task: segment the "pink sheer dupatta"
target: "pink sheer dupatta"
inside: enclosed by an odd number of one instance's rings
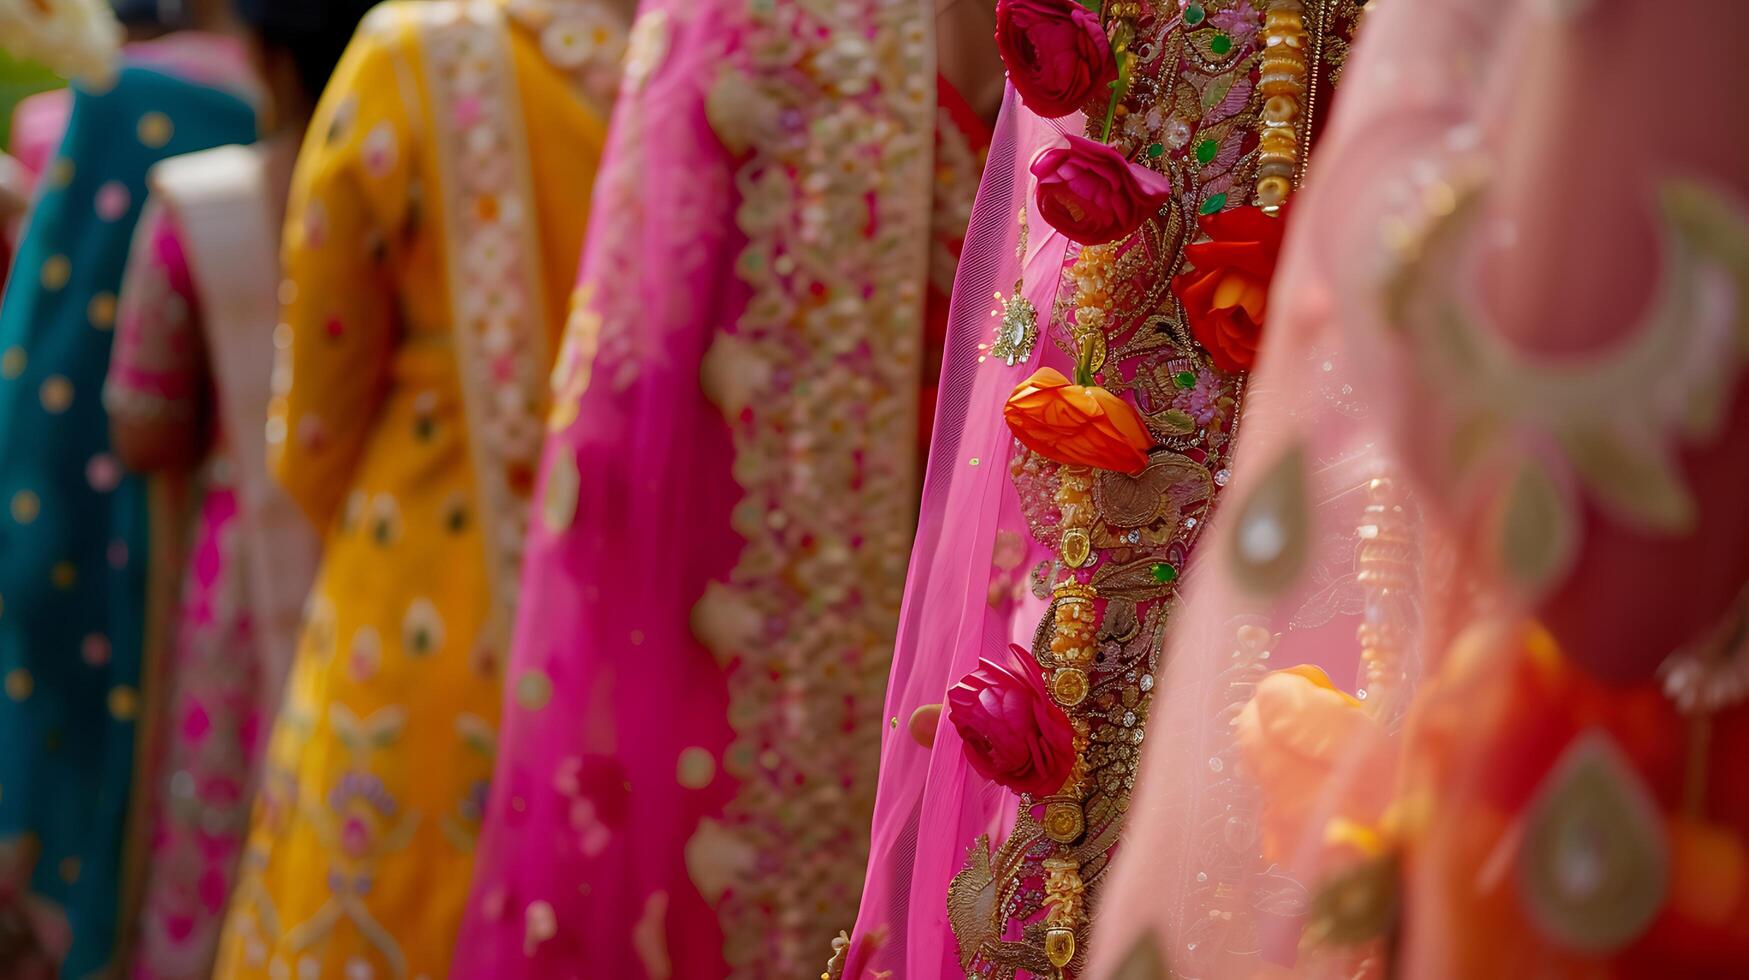
[[[1675,24],[1664,7],[1631,2],[1499,4],[1443,0],[1384,4],[1369,16],[1293,220],[1229,493],[1171,638],[1126,845],[1098,916],[1094,977],[1735,975],[1749,966],[1749,889],[1736,871],[1749,844],[1749,810],[1730,762],[1746,743],[1742,590],[1749,575],[1748,487],[1749,136],[1719,122],[1748,71],[1730,39],[1689,27],[1731,14],[1728,2],[1693,4]],[[1685,67],[1675,101],[1662,57],[1642,40],[1662,28],[1683,34]]]
[[[959,954],[947,921],[947,883],[964,863],[966,848],[982,835],[1000,836],[1014,820],[1016,796],[968,768],[954,727],[944,721],[933,728],[933,748],[923,747],[911,732],[911,716],[920,708],[941,703],[946,691],[984,657],[1001,660],[1012,643],[1028,644],[1046,606],[1029,579],[1050,552],[1032,538],[1008,469],[1014,438],[996,406],[1034,369],[1061,356],[1045,341],[1012,363],[990,351],[1002,332],[1000,317],[992,315],[1028,268],[1026,296],[1040,312],[1052,309],[1069,241],[1036,219],[1023,235],[1017,217],[1029,203],[1028,165],[1036,154],[1078,128],[1079,117],[1047,121],[1024,109],[1010,91],[1002,110],[956,278],[931,451],[890,682],[868,877],[842,975],[861,978],[869,970],[892,970],[895,977],[952,976],[959,970]]]

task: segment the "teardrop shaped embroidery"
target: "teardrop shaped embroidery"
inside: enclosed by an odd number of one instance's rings
[[[574,520],[578,498],[580,479],[579,467],[570,447],[560,446],[554,453],[549,466],[544,494],[541,503],[543,523],[550,533],[561,534],[570,528]]]
[[[1304,447],[1296,442],[1284,451],[1249,493],[1227,538],[1232,577],[1242,589],[1262,597],[1274,596],[1291,586],[1305,566],[1308,550],[1310,515],[1307,503]]]
[[[1517,863],[1518,890],[1532,924],[1551,941],[1584,954],[1601,955],[1617,951],[1635,940],[1651,923],[1668,895],[1669,855],[1657,805],[1612,740],[1595,731],[1576,740],[1547,775],[1529,807]]]
[[[1577,545],[1578,534],[1574,515],[1560,489],[1543,466],[1531,462],[1522,467],[1506,492],[1496,532],[1496,542],[1502,568],[1523,590],[1532,595],[1539,594],[1559,579],[1571,565]]]
[[[1109,980],[1170,980],[1172,975],[1168,969],[1158,939],[1152,931],[1145,931],[1137,936],[1122,959],[1110,975]]]

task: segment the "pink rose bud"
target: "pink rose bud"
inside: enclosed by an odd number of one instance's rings
[[[1054,229],[1081,245],[1098,245],[1120,240],[1135,231],[1170,199],[1171,188],[1166,176],[1130,162],[1116,148],[1084,137],[1069,135],[1068,145],[1050,148],[1037,155],[1030,169],[1037,180],[1036,201],[1039,214]]]
[[[1043,798],[1058,791],[1069,777],[1075,762],[1072,726],[1064,711],[1046,693],[1041,670],[1023,648],[1012,646],[1010,664],[999,664],[985,659],[948,692],[949,718],[961,737],[968,763],[981,775],[1016,792]]]

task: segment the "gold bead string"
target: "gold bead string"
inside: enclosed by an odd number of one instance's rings
[[[1266,11],[1263,32],[1264,45],[1260,68],[1259,90],[1265,100],[1258,117],[1259,159],[1255,190],[1255,204],[1270,210],[1279,208],[1292,192],[1303,142],[1301,128],[1309,92],[1309,70],[1304,6],[1300,0],[1272,0]]]

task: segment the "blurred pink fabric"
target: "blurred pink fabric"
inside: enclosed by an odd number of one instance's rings
[[[1124,849],[1096,921],[1093,976],[1109,978],[1319,976],[1726,976],[1749,970],[1748,888],[1742,875],[1749,811],[1737,766],[1749,735],[1743,700],[1743,591],[1749,579],[1749,401],[1742,382],[1749,341],[1749,132],[1728,122],[1749,70],[1730,32],[1683,29],[1681,85],[1650,36],[1678,29],[1664,5],[1622,0],[1514,4],[1425,0],[1375,5],[1341,83],[1342,97],[1297,203],[1227,501],[1176,621]],[[1308,628],[1307,602],[1331,582],[1349,597],[1321,628]],[[1720,23],[1738,11],[1726,0],[1685,7],[1682,24]]]

